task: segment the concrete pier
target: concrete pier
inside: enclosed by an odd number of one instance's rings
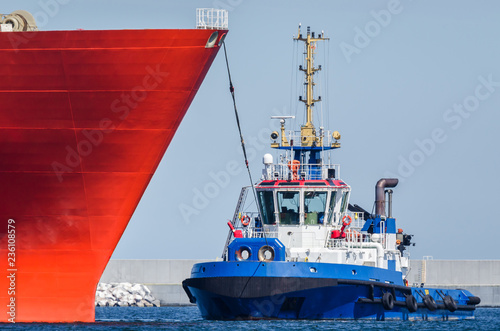
[[[468,290],[473,294],[481,298],[481,302],[480,306],[500,306],[500,260],[413,260],[411,263],[411,270],[408,277],[409,284],[419,284],[424,283],[426,287],[435,287],[453,289],[459,288]]]
[[[424,283],[426,287],[453,288],[460,288],[468,290],[475,295],[481,298],[481,306],[500,306],[500,260],[412,260],[411,265],[411,271],[408,278],[410,284],[420,284]],[[101,278],[101,283],[115,283],[126,282],[142,284],[148,286],[153,296],[160,300],[160,305],[186,305],[190,304],[188,299],[182,288],[181,284],[184,279],[189,278],[193,263],[207,262],[211,260],[110,260]]]

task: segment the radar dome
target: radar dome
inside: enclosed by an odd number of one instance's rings
[[[263,162],[266,166],[267,165],[273,164],[273,156],[270,154],[268,153],[263,156]]]

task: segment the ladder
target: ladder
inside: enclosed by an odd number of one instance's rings
[[[240,195],[238,200],[233,218],[231,222],[234,227],[237,224],[238,216],[242,209],[245,203],[248,192],[248,190],[251,186],[246,186],[241,189]],[[232,236],[233,235],[231,230],[229,230],[228,236],[225,244],[222,256],[222,260],[226,260],[227,248],[231,240]]]

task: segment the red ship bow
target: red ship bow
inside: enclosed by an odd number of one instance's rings
[[[20,32],[0,33],[0,178],[0,266],[0,304],[7,313],[0,314],[0,321],[8,322],[14,301],[15,322],[51,322],[94,321],[94,299],[97,283],[112,253],[127,225],[140,199],[219,49],[217,42],[211,47],[205,47],[215,30],[141,30]],[[218,41],[226,31],[218,31]]]

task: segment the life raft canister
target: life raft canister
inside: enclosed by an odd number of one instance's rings
[[[300,167],[300,161],[296,160],[291,160],[293,161],[289,161],[288,164],[289,169],[291,170],[293,175],[293,179],[295,180],[299,178],[298,173],[298,171]]]

